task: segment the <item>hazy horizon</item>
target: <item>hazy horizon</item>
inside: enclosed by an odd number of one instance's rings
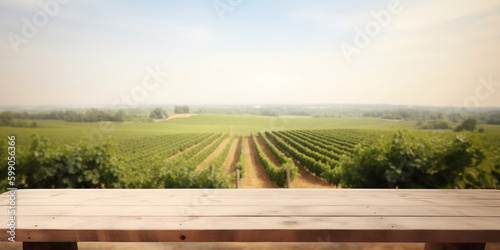
[[[0,2],[0,56],[1,106],[40,105],[112,106],[118,103],[145,105],[165,103],[195,105],[315,105],[340,104],[424,106],[452,107],[458,105],[486,107],[500,107],[500,28],[500,1],[391,1],[387,0],[338,2],[328,1],[232,1],[232,7],[227,0],[205,1],[90,1],[76,0],[65,3],[54,0],[41,1],[45,6],[34,0],[24,1],[7,0]],[[356,45],[356,39],[363,36],[369,39],[361,46]]]
[[[355,109],[378,110],[416,110],[439,111],[447,113],[460,113],[466,111],[476,111],[480,112],[485,111],[500,111],[500,107],[490,106],[468,107],[465,110],[458,106],[440,106],[418,105],[386,104],[381,103],[377,104],[352,104],[330,103],[320,104],[316,103],[294,104],[288,104],[284,103],[278,104],[260,103],[228,104],[200,104],[178,103],[153,103],[151,104],[141,104],[133,106],[121,105],[93,104],[67,104],[53,105],[0,105],[0,112],[6,111],[15,112],[39,112],[60,111],[71,110],[80,112],[92,109],[115,111],[122,109],[129,110],[149,110],[158,107],[172,109],[176,106],[181,106],[186,105],[195,113],[199,111],[198,109],[229,110],[237,110],[242,108],[251,109],[266,109],[285,110],[289,108],[293,109],[297,108],[301,109],[334,110],[351,110]],[[204,110],[202,113],[211,113]]]

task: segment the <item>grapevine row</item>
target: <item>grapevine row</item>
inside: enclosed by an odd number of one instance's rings
[[[350,151],[358,144],[356,143],[344,140],[341,140],[335,137],[332,137],[326,134],[321,133],[316,131],[303,131],[301,132],[307,136],[309,136],[315,138],[320,138],[324,141],[328,143],[333,144],[342,149],[346,151]]]
[[[319,161],[300,152],[296,149],[285,142],[275,134],[268,132],[264,133],[270,138],[274,140],[279,147],[290,155],[291,157],[300,162],[300,164],[304,166],[310,170],[310,171],[318,176],[320,176],[325,172],[331,168],[329,166]]]
[[[182,160],[186,160],[190,159],[197,154],[211,143],[213,142],[215,138],[217,138],[221,136],[221,134],[215,134],[217,135],[213,135],[203,141],[194,147],[173,158],[174,159]]]
[[[317,161],[321,162],[326,165],[332,167],[337,165],[338,163],[337,161],[329,157],[317,152],[313,150],[310,149],[315,147],[309,143],[301,141],[297,141],[288,136],[281,132],[272,132],[274,133],[284,140],[293,147],[303,154],[307,155],[307,156],[311,157]]]
[[[264,143],[281,165],[281,167],[293,168],[297,168],[294,164],[292,159],[291,159],[288,157],[277,148],[274,145],[266,136],[261,133],[259,133],[259,136],[263,139]]]
[[[310,149],[313,151],[317,152],[334,160],[339,160],[340,156],[338,153],[328,150],[328,148],[322,145],[322,146],[317,145],[317,142],[311,140],[306,137],[302,136],[299,134],[287,132],[283,132],[283,134],[289,137],[289,138]]]
[[[245,142],[245,138],[243,135],[241,138],[241,143],[240,154],[239,159],[236,165],[236,169],[240,170],[240,178],[242,178],[244,177],[245,167],[245,147],[244,149]]]
[[[137,140],[128,140],[119,144],[120,145],[119,149],[121,155],[126,156],[123,160],[126,160],[128,166],[151,164],[174,155],[180,151],[182,151],[189,147],[198,143],[207,138],[210,134],[183,134],[181,135],[172,135],[153,137],[155,138],[148,137]],[[136,152],[137,149],[143,149],[145,148],[148,150],[141,150]]]
[[[354,146],[358,144],[362,141],[366,139],[366,134],[359,130],[316,130],[314,131],[310,131],[312,132],[336,141],[340,143],[348,144],[349,145]],[[360,136],[360,133],[363,133],[363,137]]]
[[[306,134],[305,132],[301,131],[292,131],[294,132],[289,132],[291,133],[300,139],[303,140],[307,141],[323,149],[325,149],[329,151],[333,151],[337,156],[338,157],[341,155],[346,154],[350,154],[352,149],[351,147],[348,147],[340,145],[336,143],[329,142],[322,137],[310,134]]]
[[[195,167],[202,163],[211,153],[213,153],[220,144],[225,137],[226,136],[221,136],[214,142],[209,146],[201,151],[197,154],[189,159],[188,158],[187,165],[190,166]]]
[[[287,167],[281,167],[283,168],[278,167],[273,163],[271,161],[263,151],[260,146],[255,135],[252,135],[252,138],[257,151],[258,158],[266,171],[271,180],[281,187],[286,187],[287,182],[286,175],[286,171]],[[292,181],[298,172],[297,168],[287,168],[290,169],[290,180]]]

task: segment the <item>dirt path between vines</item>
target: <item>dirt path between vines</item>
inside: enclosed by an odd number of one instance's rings
[[[260,136],[256,135],[257,140],[260,146],[263,151],[273,164],[274,164],[278,167],[281,167],[281,165],[280,163],[275,157],[265,143],[263,138]]]
[[[325,182],[325,181],[310,172],[303,166],[294,161],[295,165],[298,167],[298,171],[300,175],[300,177],[295,177],[293,181],[291,183],[291,187],[294,188],[336,188],[336,186]],[[280,148],[275,144],[277,143],[270,138],[267,138],[278,148]],[[284,153],[289,157],[290,157],[285,151]]]
[[[278,186],[271,181],[267,175],[265,171],[258,158],[255,146],[253,142],[252,137],[248,136],[244,137],[245,143],[244,150],[245,148],[245,172],[244,176],[241,180],[241,188],[278,188]]]
[[[215,150],[216,151],[213,152],[203,161],[196,167],[196,171],[200,171],[204,170],[202,168],[205,164],[206,166],[205,162],[209,157],[213,155],[213,153],[218,150],[227,138],[226,138],[222,140],[219,145]],[[215,137],[212,142],[205,147],[196,154],[195,156],[199,154],[205,150],[210,147],[220,139],[220,137]]]
[[[231,138],[230,135],[222,140],[218,146],[202,163],[197,166],[197,171],[202,171],[203,166],[205,166],[211,162],[209,161],[211,161],[221,153],[225,147],[229,142]],[[208,147],[212,146],[212,144],[211,144],[206,147]]]
[[[240,153],[241,145],[241,137],[237,137],[233,142],[229,150],[228,155],[225,160],[222,166],[222,170],[224,174],[224,175],[233,174],[235,174],[234,173],[236,169],[236,163],[238,162]]]
[[[207,163],[208,163],[211,161],[221,153],[225,147],[230,141],[231,137],[229,136],[222,140],[222,141],[216,149],[202,162]]]
[[[295,178],[291,183],[291,187],[294,188],[336,188],[336,186],[332,184],[327,183],[323,180],[307,170],[304,166],[301,165],[296,162],[294,162],[297,167],[298,167],[298,171],[301,176],[302,177]]]

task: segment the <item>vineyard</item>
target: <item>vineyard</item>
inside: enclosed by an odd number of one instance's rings
[[[297,178],[304,178],[299,173],[299,167],[308,175],[312,175],[318,177],[316,181],[337,185],[339,180],[332,177],[333,171],[338,165],[341,157],[350,155],[355,147],[362,142],[369,142],[370,138],[374,138],[373,134],[363,136],[361,131],[351,130],[296,130],[294,131],[270,132],[253,134],[248,136],[232,136],[225,134],[181,134],[160,136],[133,140],[131,139],[119,145],[118,150],[122,164],[128,166],[129,179],[124,183],[129,187],[159,187],[170,186],[157,176],[164,176],[165,169],[169,170],[182,168],[182,172],[191,172],[190,178],[212,174],[218,178],[218,182],[225,184],[230,183],[235,177],[235,173],[223,169],[239,169],[241,173],[240,177],[245,179],[245,169],[259,167],[277,187],[286,187],[286,169],[290,170],[290,178],[292,182]],[[251,156],[258,159],[258,166],[245,166],[244,152],[245,148],[251,148]],[[236,155],[237,159],[233,161],[234,166],[223,167],[224,163],[230,154]],[[232,144],[240,144],[238,151],[230,152]]]
[[[175,134],[173,135],[169,135],[151,136],[139,138],[124,138],[117,148],[119,155],[124,155],[123,160],[127,162],[130,166],[135,167],[139,165],[152,164],[163,159],[171,157],[179,153],[184,151],[190,147],[210,138],[210,134]]]
[[[241,134],[198,132],[179,133],[154,130],[149,132],[130,129],[137,124],[97,143],[83,140],[79,142],[60,144],[57,136],[35,136],[29,140],[24,136],[18,136],[23,145],[19,145],[17,163],[18,169],[19,187],[111,187],[134,188],[235,188],[236,169],[240,170],[241,188],[287,187],[286,171],[290,173],[291,187],[391,187],[426,188],[498,188],[500,181],[500,137],[497,132],[486,134],[477,133],[429,132],[400,130],[362,129],[309,129],[262,131]],[[3,189],[7,183],[1,183]],[[7,152],[1,147],[2,153]]]
[[[255,146],[255,150],[251,153],[256,156],[270,180],[280,187],[285,187],[286,181],[286,169],[290,169],[290,177],[292,181],[296,178],[300,178],[298,171],[299,167],[306,169],[309,173],[318,177],[331,184],[337,184],[334,178],[327,176],[338,166],[338,161],[343,155],[348,156],[361,141],[368,141],[368,137],[359,136],[359,131],[351,130],[339,130],[335,131],[329,130],[307,131],[298,130],[296,131],[258,133],[250,136],[251,140]],[[222,174],[223,164],[228,156],[232,144],[239,141],[236,137],[227,135],[191,134],[172,135],[146,140],[141,148],[155,148],[154,152],[147,151],[143,152],[138,152],[137,148],[131,150],[129,144],[119,146],[126,156],[121,160],[132,167],[132,172],[140,172],[139,165],[159,165],[163,162],[169,166],[180,166],[193,172],[203,174],[207,171],[212,171],[211,165],[215,173]],[[244,172],[245,167],[243,151],[245,147],[246,138],[242,138],[240,152],[235,153],[240,157],[234,166]],[[207,162],[207,157],[214,153],[218,148],[220,152]],[[227,175],[223,178],[234,179],[234,173]],[[131,176],[140,176],[147,175],[147,173],[138,173]],[[136,145],[142,141],[133,141],[132,144]],[[152,185],[161,185],[161,181]],[[169,138],[168,146],[164,145]],[[228,142],[223,144],[223,140]]]

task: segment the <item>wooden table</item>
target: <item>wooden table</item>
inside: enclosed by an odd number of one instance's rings
[[[91,241],[114,242],[320,242],[427,242],[427,249],[443,249],[444,245],[467,249],[484,249],[485,242],[500,242],[500,190],[440,190],[362,189],[126,189],[25,189],[16,192],[16,241],[23,242],[24,249],[49,249],[53,246],[63,249],[77,249],[76,242]],[[0,221],[1,241],[7,241],[9,236],[7,232],[9,196],[7,192],[1,195]]]

